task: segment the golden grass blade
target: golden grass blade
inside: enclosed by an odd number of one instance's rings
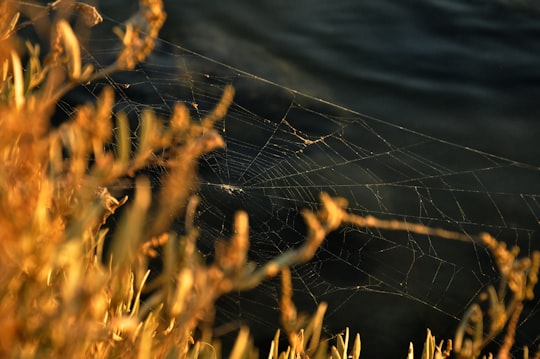
[[[12,50],[11,55],[13,71],[13,96],[16,109],[20,109],[25,102],[24,89],[24,80],[22,67],[20,59],[18,55]]]
[[[236,340],[234,346],[230,355],[230,359],[240,359],[245,358],[246,353],[249,349],[249,329],[243,326],[240,330]]]
[[[314,354],[319,346],[320,344],[322,328],[323,324],[323,320],[327,307],[327,302],[321,302],[318,306],[315,314],[309,324],[306,330],[306,335],[310,338],[309,342],[310,342],[308,350],[307,350],[309,354]]]
[[[81,59],[79,42],[70,25],[63,19],[58,22],[57,27],[64,46],[65,52],[67,56],[68,62],[68,74],[72,80],[77,81],[81,78]]]
[[[331,359],[342,359],[341,353],[339,351],[335,346],[332,346],[331,351]],[[338,336],[339,338],[339,335]]]
[[[412,341],[411,343],[410,341],[407,355],[407,359],[414,359],[414,347]]]
[[[139,177],[136,182],[136,191],[134,201],[120,220],[119,228],[114,235],[112,245],[112,257],[114,265],[127,266],[133,261],[141,243],[142,235],[144,230],[146,214],[151,202],[151,193],[149,180],[144,177]]]
[[[9,38],[14,34],[16,25],[19,20],[20,16],[20,12],[16,12],[12,17],[8,25],[2,24],[3,29],[2,27],[0,34],[0,42]],[[1,10],[6,10],[5,8]],[[4,20],[3,17],[2,20]]]
[[[341,355],[343,358],[347,358],[347,354],[349,337],[349,329],[348,326],[345,330],[344,339],[340,334],[337,339],[338,351],[340,351]]]
[[[422,355],[422,359],[433,359],[433,358],[435,351],[435,337],[432,336],[431,332],[428,328],[427,330],[426,339],[424,343],[423,351]]]
[[[351,353],[352,359],[357,359],[360,357],[361,349],[361,342],[360,335],[358,332],[355,337],[355,338],[352,350],[352,355]]]

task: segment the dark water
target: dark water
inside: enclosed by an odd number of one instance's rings
[[[208,0],[177,1],[165,1],[169,19],[161,35],[164,39],[274,82],[378,118],[440,138],[529,164],[540,165],[540,147],[537,143],[540,132],[539,108],[540,100],[540,13],[525,3],[482,0],[454,1],[384,1],[378,0],[362,1],[268,0],[254,1],[244,0],[231,2]],[[365,341],[365,358],[380,355],[405,356],[408,340],[421,338],[426,327],[446,328],[442,323],[432,323],[446,318],[440,313],[425,314],[426,305],[415,303],[397,306],[392,295],[372,293],[350,299],[350,292],[336,292],[330,300],[338,304],[342,295],[348,306],[330,318],[329,331],[337,331],[347,324],[361,332]],[[124,1],[112,1],[102,4],[104,14],[120,21],[132,13],[135,5]],[[378,305],[385,310],[374,310],[368,305]],[[536,333],[524,338],[530,344]]]
[[[496,154],[538,164],[540,160],[540,146],[536,145],[540,129],[538,110],[540,88],[540,14],[522,6],[504,4],[495,0],[457,1],[315,1],[311,0],[289,1],[243,1],[227,2],[201,1],[167,2],[170,20],[162,35],[173,42],[284,85],[337,103],[375,117]]]

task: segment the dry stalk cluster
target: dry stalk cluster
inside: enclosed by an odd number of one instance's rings
[[[200,156],[225,145],[213,125],[225,116],[234,96],[233,87],[225,87],[221,99],[202,121],[192,121],[188,108],[178,103],[166,125],[150,111],[142,113],[137,145],[133,146],[127,117],[121,113],[113,116],[114,93],[106,88],[95,103],[78,107],[73,117],[57,128],[51,127],[50,120],[56,102],[73,87],[105,76],[114,71],[132,68],[149,54],[165,17],[160,0],[141,1],[139,11],[117,32],[124,46],[115,63],[99,71],[82,62],[78,35],[70,27],[69,17],[76,14],[86,26],[95,25],[102,20],[95,8],[79,2],[59,0],[45,5],[8,1],[0,3],[0,127],[0,358],[74,357],[78,358],[215,358],[220,356],[219,344],[212,339],[214,304],[218,297],[229,292],[253,288],[266,279],[282,273],[281,322],[290,344],[284,352],[279,350],[279,330],[270,347],[268,358],[359,358],[361,339],[357,334],[349,348],[349,330],[336,337],[336,345],[329,348],[321,333],[326,304],[322,303],[312,317],[299,314],[293,303],[289,267],[311,259],[328,233],[344,224],[400,230],[458,240],[471,240],[463,234],[406,223],[353,215],[347,212],[346,200],[321,194],[321,210],[302,212],[308,228],[304,244],[260,266],[248,261],[249,239],[249,216],[243,212],[236,213],[233,238],[216,240],[214,263],[206,264],[198,254],[196,244],[199,232],[194,223],[197,204],[197,162]],[[474,304],[466,314],[455,338],[455,352],[459,358],[477,358],[485,344],[506,328],[506,335],[499,357],[509,354],[523,301],[531,299],[540,261],[537,252],[529,259],[517,259],[517,251],[509,251],[488,234],[478,237],[493,252],[503,279],[499,292],[489,291],[491,326],[486,337],[482,328],[482,310]],[[22,39],[17,38],[17,31],[27,26],[36,26],[41,32],[46,24],[52,50],[42,62],[38,46],[25,43],[27,63],[21,63]],[[168,167],[167,176],[163,178],[157,203],[153,204],[148,179],[138,175],[139,171],[155,164]],[[246,328],[241,328],[230,358],[249,358],[258,356]],[[134,199],[112,197],[107,188],[123,177],[137,177]],[[452,350],[451,341],[443,349],[428,332],[423,358],[447,358]],[[109,257],[104,252],[108,217],[125,205],[125,209],[114,232]],[[178,216],[185,216],[185,235],[179,235],[169,230],[172,222]],[[164,270],[151,276],[148,261],[160,254]]]

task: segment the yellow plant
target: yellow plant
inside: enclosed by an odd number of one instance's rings
[[[28,7],[26,2],[5,1],[0,4],[0,66],[0,358],[72,357],[105,358],[129,357],[150,358],[220,357],[219,346],[212,338],[214,303],[218,297],[234,290],[251,289],[270,276],[282,275],[281,321],[290,345],[285,351],[278,350],[279,330],[271,344],[269,358],[327,357],[342,358],[360,356],[360,336],[356,335],[350,347],[347,329],[328,350],[328,342],[320,337],[326,304],[322,303],[311,318],[298,314],[293,302],[289,266],[310,260],[328,233],[345,224],[401,230],[467,241],[463,234],[406,223],[352,215],[346,211],[346,200],[321,194],[321,210],[302,212],[308,228],[304,244],[259,266],[248,261],[249,237],[248,215],[242,211],[236,214],[232,239],[216,242],[215,260],[208,265],[197,255],[196,242],[199,234],[194,222],[197,203],[197,161],[200,156],[225,144],[213,125],[225,116],[234,96],[233,87],[227,86],[215,108],[201,121],[193,121],[186,106],[178,103],[166,126],[150,109],[142,114],[138,144],[132,146],[128,121],[123,113],[113,115],[114,95],[111,89],[104,89],[96,103],[79,106],[73,117],[56,128],[49,123],[56,103],[72,87],[106,76],[114,71],[132,68],[150,53],[166,16],[160,0],[142,0],[139,11],[117,33],[123,46],[115,63],[99,71],[82,62],[78,37],[70,25],[70,13],[76,12],[89,27],[102,19],[93,6],[73,1],[56,1],[44,6]],[[467,328],[482,322],[470,318],[482,315],[474,305],[466,314],[455,339],[456,354],[461,358],[476,358],[486,343],[507,326],[507,335],[500,356],[509,352],[523,301],[531,299],[540,260],[537,252],[529,259],[517,259],[517,251],[510,252],[487,233],[478,237],[493,252],[504,280],[498,295],[490,291],[492,325],[486,339],[476,334],[469,340]],[[45,62],[41,62],[39,46],[26,43],[26,64],[21,61],[23,39],[17,37],[17,31],[38,21],[48,23],[52,48]],[[156,164],[168,167],[155,204],[152,200],[148,179],[138,175],[140,170]],[[112,197],[107,188],[124,177],[136,177],[134,199]],[[247,328],[242,328],[230,357],[243,358],[256,356]],[[108,233],[107,218],[126,205],[112,238],[110,257],[104,253],[104,242]],[[446,358],[452,349],[443,351],[429,332],[424,351],[426,358]],[[162,247],[163,270],[150,277],[149,259],[157,255],[156,247]],[[185,236],[170,231],[173,218],[184,217]],[[509,288],[513,296],[510,303],[505,305],[503,292]],[[64,15],[49,20],[50,14],[57,11]],[[201,335],[194,339],[195,329],[200,329]],[[152,220],[147,219],[152,205]]]

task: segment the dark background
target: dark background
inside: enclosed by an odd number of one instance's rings
[[[411,130],[508,159],[505,165],[509,170],[500,176],[493,172],[479,182],[487,188],[475,188],[486,201],[496,187],[516,194],[511,201],[500,201],[495,207],[504,212],[504,218],[518,218],[509,226],[537,229],[518,193],[538,195],[540,151],[537,141],[540,130],[537,107],[540,91],[540,14],[533,5],[523,1],[356,1],[352,0],[326,1],[302,0],[295,1],[245,0],[230,2],[203,0],[199,1],[166,1],[167,22],[162,32],[161,52],[152,61],[177,64],[178,45],[275,83]],[[343,239],[328,245],[318,258],[323,265],[299,268],[297,274],[307,276],[315,267],[319,275],[311,277],[310,294],[316,293],[317,282],[332,286],[318,289],[334,307],[347,304],[332,312],[327,321],[328,333],[334,333],[347,325],[362,333],[364,357],[387,356],[405,356],[409,339],[419,348],[427,325],[440,337],[450,336],[457,323],[453,306],[465,309],[478,286],[475,270],[485,267],[483,284],[496,279],[492,264],[484,251],[461,245],[435,244],[446,264],[458,264],[471,269],[463,280],[462,293],[448,294],[450,304],[438,303],[445,294],[426,274],[416,273],[418,281],[428,288],[428,294],[418,295],[422,290],[410,283],[411,297],[392,288],[376,291],[350,291],[352,283],[366,284],[371,279],[365,272],[380,270],[387,283],[399,285],[384,261],[399,261],[399,250],[382,259],[378,254],[384,249],[376,245],[359,249]],[[242,295],[221,303],[227,314],[222,321],[247,320],[263,338],[261,346],[263,353],[268,341],[268,328],[275,328],[276,288],[267,284],[260,292]],[[239,93],[237,102],[270,119],[277,118],[291,101],[291,92],[257,81],[237,81]],[[432,154],[440,165],[478,168],[485,166],[486,156],[479,159],[471,152],[438,143],[423,153],[428,157]],[[264,193],[246,192],[248,199],[222,197],[208,186],[207,198],[219,198],[220,214],[251,205],[250,212],[263,212],[267,205]],[[121,22],[135,11],[137,2],[109,1],[100,6],[105,16]],[[538,305],[533,305],[523,327],[528,329],[518,340],[520,344],[538,345]],[[190,66],[201,74],[207,71],[217,78],[231,79],[230,68],[198,64],[206,61],[193,57]],[[500,215],[478,207],[475,213],[467,212],[470,220],[477,218],[487,225],[499,223]],[[396,208],[407,206],[406,192],[390,193],[384,202]],[[390,126],[380,125],[377,131],[393,143],[402,141]],[[537,234],[520,235],[527,247],[524,253],[539,247]],[[167,93],[172,87],[165,85],[157,101],[182,98],[182,92]],[[297,297],[307,310],[313,310],[313,300],[300,288]],[[478,203],[474,197],[455,199],[468,210]],[[396,243],[407,243],[399,235],[384,233],[380,237]],[[435,266],[429,259],[414,262],[427,273]],[[401,276],[407,269],[411,252],[405,251],[403,266],[395,265]],[[319,120],[309,119],[313,133],[325,133]],[[134,101],[151,103],[147,92],[134,93]],[[356,271],[336,260],[336,254],[345,255]],[[319,103],[316,110],[331,113],[336,108]],[[511,161],[525,164],[526,172],[515,171]],[[367,140],[358,132],[350,141],[357,143]],[[452,288],[457,289],[464,272],[455,277]],[[278,224],[294,217],[287,212]],[[365,131],[365,127],[352,125],[351,130]],[[479,185],[462,182],[459,188]],[[349,243],[345,250],[336,243]],[[302,228],[291,227],[292,232],[301,232]],[[255,198],[265,204],[253,205]],[[365,244],[364,232],[358,241]],[[280,214],[270,213],[276,220]],[[407,131],[403,136],[415,136]],[[207,178],[208,183],[219,180]],[[518,224],[521,219],[528,225]]]

